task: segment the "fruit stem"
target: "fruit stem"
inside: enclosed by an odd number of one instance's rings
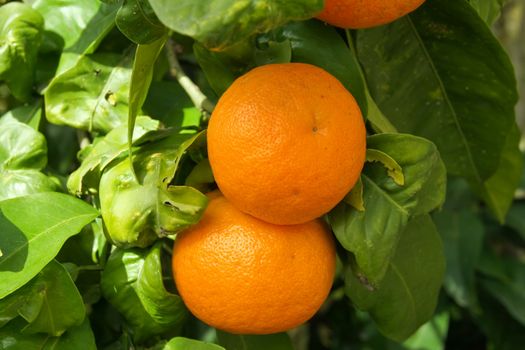
[[[166,54],[170,69],[170,75],[176,79],[186,92],[196,107],[199,108],[205,117],[211,115],[215,105],[200,89],[186,74],[179,63],[176,53],[176,45],[172,38],[169,38],[166,44]]]

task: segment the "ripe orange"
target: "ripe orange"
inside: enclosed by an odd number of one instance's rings
[[[325,9],[316,17],[332,25],[344,28],[351,28],[355,29],[372,27],[389,23],[413,11],[425,2],[425,0],[325,0]]]
[[[309,319],[318,309],[326,298],[332,285],[335,268],[335,249],[332,235],[321,220],[316,220],[303,224],[286,226],[274,225],[257,219],[238,210],[219,193],[214,193],[201,221],[195,226],[179,234],[174,245],[172,264],[177,288],[185,304],[194,315],[204,322],[219,329],[238,334],[266,334],[284,331],[299,325]]]
[[[268,222],[276,224],[294,224],[307,222],[328,212],[349,192],[359,177],[365,159],[366,143],[366,132],[361,112],[354,98],[337,79],[322,69],[308,64],[290,63],[265,65],[254,69],[236,80],[221,97],[211,117],[208,129],[208,154],[214,177],[222,193],[240,210]]]

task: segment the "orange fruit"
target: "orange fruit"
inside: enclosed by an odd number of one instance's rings
[[[425,2],[425,0],[325,0],[325,6],[323,11],[316,17],[332,25],[344,28],[350,28],[355,29],[364,28],[368,28],[389,23],[413,11]]]
[[[294,224],[307,222],[328,212],[349,192],[359,177],[365,159],[366,143],[366,132],[361,112],[354,98],[335,77],[322,69],[309,64],[289,63],[267,65],[255,68],[236,80],[221,97],[211,117],[208,128],[208,154],[214,177],[222,193],[240,210],[268,222],[276,224]]]
[[[214,193],[200,223],[179,234],[175,242],[172,261],[175,281],[178,291],[189,310],[198,318],[209,325],[235,334],[266,334],[284,331],[297,326],[311,318],[326,298],[332,285],[335,269],[335,248],[332,234],[320,219],[297,225],[275,225],[261,221],[236,209],[225,197],[218,193]]]

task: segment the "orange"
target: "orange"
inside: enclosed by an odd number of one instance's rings
[[[208,154],[214,177],[222,193],[240,210],[268,222],[276,224],[292,224],[303,223],[321,216],[333,208],[351,189],[357,180],[365,160],[366,132],[361,112],[354,98],[337,79],[322,69],[309,64],[289,63],[267,65],[256,68],[237,79],[221,97],[210,119],[208,130]]]
[[[322,221],[316,220],[301,225],[280,226],[261,221],[238,210],[220,194],[216,193],[211,196],[210,202],[200,222],[195,226],[179,234],[174,245],[172,264],[177,288],[188,309],[198,318],[209,325],[235,334],[266,334],[284,331],[297,326],[311,318],[326,298],[332,285],[335,269],[335,250],[333,236]]]
[[[344,28],[350,28],[355,29],[364,28],[368,28],[389,23],[413,11],[425,2],[425,0],[325,0],[325,6],[323,11],[316,17],[332,25]]]

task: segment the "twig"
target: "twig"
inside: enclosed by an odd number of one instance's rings
[[[166,53],[170,69],[170,75],[176,79],[186,92],[196,107],[200,109],[202,113],[208,116],[211,114],[215,106],[213,102],[208,99],[206,95],[204,95],[198,86],[189,78],[181,67],[176,55],[175,44],[173,40],[169,38],[166,44]]]

